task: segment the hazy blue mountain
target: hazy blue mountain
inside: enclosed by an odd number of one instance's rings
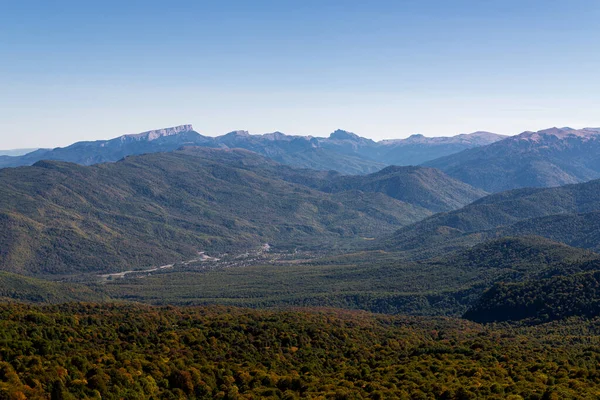
[[[360,156],[359,154],[352,154],[338,151],[335,149],[322,146],[319,139],[308,136],[298,136],[288,135],[278,132],[260,135],[252,135],[245,131],[234,131],[222,136],[214,138],[214,146],[224,148],[241,148],[253,151],[278,162],[297,167],[321,170],[333,170],[348,174],[363,174],[377,171],[385,167],[385,163]]]
[[[4,150],[0,150],[0,156],[7,156],[12,157],[17,156],[21,156],[37,150],[39,149],[37,148],[30,148],[26,149],[18,149]]]
[[[488,145],[467,150],[424,163],[424,165],[440,169],[453,177],[489,192],[497,192],[510,189],[526,187],[548,187],[574,183],[578,183],[600,178],[600,128],[587,128],[579,130],[568,128],[553,128],[535,132],[526,132]]]
[[[11,167],[31,165],[40,160],[56,160],[76,163],[82,165],[90,165],[100,163],[117,161],[129,155],[169,151],[175,150],[185,145],[194,145],[211,146],[213,139],[205,137],[193,131],[191,124],[151,131],[136,134],[125,135],[114,139],[84,142],[78,142],[64,148],[46,149],[41,149],[19,157],[0,158],[0,167]]]
[[[445,155],[500,140],[503,136],[482,132],[452,137],[426,138],[420,135],[414,135],[407,139],[376,142],[342,130],[335,131],[327,138],[288,135],[278,132],[259,135],[251,135],[245,131],[234,131],[218,137],[208,137],[195,132],[190,124],[176,127],[123,136],[114,139],[88,142],[79,142],[63,148],[38,150],[18,157],[0,156],[0,167],[11,167],[31,165],[40,160],[56,160],[72,162],[85,165],[117,161],[128,155],[172,151],[187,145],[220,148],[241,148],[253,151],[281,163],[298,167],[322,170],[333,170],[348,174],[364,174],[377,171],[388,165],[413,165]]]
[[[427,137],[417,134],[404,139],[384,140],[377,142],[363,138],[353,133],[341,130],[337,130],[327,138],[319,138],[318,143],[324,148],[350,155],[357,155],[364,158],[378,161],[387,165],[417,165],[427,161],[475,147],[486,145],[503,139],[505,136],[487,132],[477,132],[470,134],[463,134],[451,137]]]

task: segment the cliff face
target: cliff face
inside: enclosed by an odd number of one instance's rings
[[[161,137],[172,136],[184,132],[189,132],[194,130],[191,124],[186,124],[173,127],[155,130],[134,134],[130,134],[121,136],[121,141],[130,140],[145,140],[150,141],[155,140]]]
[[[109,140],[87,141],[78,142],[63,148],[43,149],[18,157],[0,157],[0,167],[13,167],[31,165],[41,160],[57,160],[71,162],[83,165],[89,165],[117,161],[127,156],[132,155],[158,152],[173,151],[185,145],[212,146],[212,138],[208,138],[194,132],[191,124],[172,127],[121,136]]]

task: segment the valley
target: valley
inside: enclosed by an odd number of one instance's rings
[[[0,377],[0,391],[42,399],[47,392],[70,396],[105,398],[168,396],[175,398],[396,398],[502,398],[537,394],[539,398],[578,398],[573,385],[595,394],[596,358],[600,271],[600,179],[554,187],[549,183],[505,191],[473,181],[473,186],[434,167],[378,165],[375,172],[355,174],[296,167],[249,150],[188,145],[164,152],[144,146],[121,159],[105,163],[44,160],[29,166],[0,169],[0,294],[6,318],[0,334],[7,339],[0,345],[5,379]],[[122,139],[123,143],[149,142],[196,136],[184,129],[152,131]],[[48,369],[19,366],[25,354],[12,348],[27,348],[37,361],[68,371],[58,378]],[[334,150],[333,142],[360,142],[375,152],[376,146],[346,132],[336,131],[322,149]],[[282,135],[254,138],[239,132],[226,138],[231,143],[259,144],[264,140],[292,140]],[[36,338],[31,344],[19,341],[13,330],[20,327]],[[382,353],[375,363],[358,356],[358,351]],[[512,362],[506,357],[525,353],[533,360]],[[342,348],[336,367],[324,360]],[[62,339],[36,334],[44,326]],[[503,144],[507,138],[465,152]],[[200,334],[202,323],[217,326]],[[260,340],[266,329],[279,333]],[[409,140],[422,145],[429,141],[416,137]],[[238,372],[250,366],[255,369],[249,375]],[[558,341],[568,331],[571,342]],[[156,331],[157,320],[169,322]],[[243,362],[240,354],[255,354]],[[559,345],[561,356],[551,355]],[[161,361],[181,357],[182,362]],[[444,382],[432,386],[433,377]],[[63,339],[73,347],[58,344]]]
[[[222,305],[257,308],[305,306],[342,308],[380,313],[460,317],[480,314],[501,287],[510,289],[507,296],[521,296],[520,290],[548,284],[558,292],[600,269],[596,254],[598,227],[596,215],[600,210],[599,180],[553,188],[528,188],[489,194],[428,167],[388,167],[367,175],[344,175],[337,172],[302,169],[286,166],[247,150],[186,147],[176,151],[130,156],[118,162],[86,166],[56,161],[40,161],[30,167],[0,169],[0,245],[0,264],[18,283],[6,295],[15,299],[33,299],[32,287],[39,286],[43,301],[59,302],[66,297],[53,294],[60,287],[77,286],[75,299],[141,302],[156,305]],[[146,138],[174,137],[159,130],[130,138],[137,141]],[[336,140],[358,140],[356,136],[336,132]],[[547,313],[549,320],[564,318],[562,313]],[[517,319],[539,318],[536,310]],[[596,315],[577,307],[573,314]],[[551,283],[553,279],[562,282],[560,289]],[[597,294],[588,290],[593,302]]]

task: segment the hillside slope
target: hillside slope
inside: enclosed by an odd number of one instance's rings
[[[600,249],[599,241],[595,240],[600,234],[599,214],[600,206],[600,180],[595,180],[590,182],[553,188],[537,189],[519,189],[491,195],[478,200],[460,209],[446,213],[440,213],[399,230],[383,246],[389,249],[404,250],[433,249],[439,252],[447,251],[457,247],[478,243],[487,239],[500,236],[529,235],[538,235],[579,247]]]
[[[437,212],[453,210],[470,203],[486,195],[484,191],[478,190],[468,185],[449,177],[440,171],[431,168],[415,167],[399,167],[391,166],[372,174],[361,176],[339,176],[324,185],[323,190],[330,192],[337,192],[351,190],[358,190],[366,192],[378,192],[383,193],[393,198]]]

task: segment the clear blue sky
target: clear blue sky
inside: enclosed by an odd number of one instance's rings
[[[276,131],[323,136],[339,127],[376,139],[405,137],[413,133],[447,136],[481,129],[509,134],[555,126],[600,126],[600,0],[529,0],[304,1],[52,1],[0,0],[0,149],[66,145],[74,141],[99,139],[190,122],[202,134],[215,135],[242,128],[254,133]]]

